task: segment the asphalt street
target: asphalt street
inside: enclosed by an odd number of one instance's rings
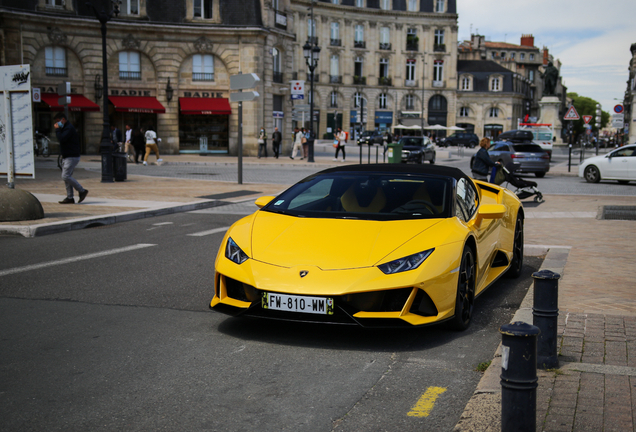
[[[477,300],[475,319],[470,329],[462,333],[450,331],[444,325],[411,330],[371,330],[351,327],[307,325],[234,318],[207,310],[211,296],[214,259],[225,228],[251,210],[251,202],[192,212],[166,216],[36,238],[1,237],[0,284],[0,413],[2,430],[228,430],[301,431],[404,430],[452,430],[481,376],[474,367],[490,359],[500,340],[497,328],[511,318],[530,284],[529,274],[540,266],[540,259],[528,259],[522,279],[500,281]]]

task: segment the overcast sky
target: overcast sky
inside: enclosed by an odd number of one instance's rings
[[[459,41],[470,39],[471,25],[473,33],[484,35],[488,41],[520,44],[521,34],[532,34],[537,48],[547,47],[552,55],[562,62],[561,75],[568,91],[593,98],[601,103],[603,110],[609,112],[618,101],[613,98],[623,99],[629,75],[628,68],[631,56],[630,45],[636,42],[636,0],[595,1],[591,0],[543,0],[525,1],[517,0],[457,0],[459,19]]]

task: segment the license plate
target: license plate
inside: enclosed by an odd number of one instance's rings
[[[312,297],[263,292],[262,297],[262,308],[265,309],[286,311],[317,314],[333,315],[334,311],[334,302],[333,298]]]
[[[541,161],[541,158],[528,158],[525,160],[535,162]]]

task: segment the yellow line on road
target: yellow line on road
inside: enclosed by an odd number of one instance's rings
[[[406,415],[414,417],[427,417],[430,413],[434,407],[436,401],[439,395],[445,392],[448,389],[441,387],[429,387],[423,395],[419,399],[417,403],[412,407],[410,412]]]

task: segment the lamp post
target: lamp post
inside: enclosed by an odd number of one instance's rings
[[[119,14],[119,10],[120,0],[111,0],[112,5],[112,9],[108,14],[103,8],[100,13],[91,3],[85,3],[88,7],[93,9],[96,17],[101,24],[102,43],[103,79],[102,92],[103,90],[103,129],[100,150],[102,166],[102,177],[101,182],[108,183],[114,181],[113,174],[113,159],[112,154],[113,148],[110,137],[110,128],[108,112],[108,78],[107,61],[106,38],[107,29],[106,28],[106,23]],[[96,80],[96,93],[98,84]]]
[[[313,0],[311,0],[310,15],[311,22],[309,39],[303,47],[303,53],[308,67],[310,71],[310,130],[313,135],[313,139],[309,141],[308,156],[308,162],[314,162],[314,144],[317,134],[314,128],[314,72],[317,66],[319,59],[321,48],[317,46],[314,28]]]

